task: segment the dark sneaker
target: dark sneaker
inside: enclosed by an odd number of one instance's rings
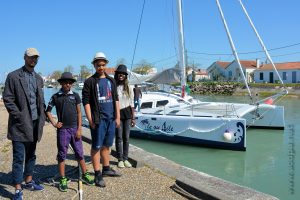
[[[81,180],[88,185],[94,185],[94,180],[88,172],[87,172],[82,175],[82,179]]]
[[[38,184],[37,184],[32,180],[29,182],[24,184],[23,187],[24,188],[31,191],[40,191],[44,190],[44,187]]]
[[[102,174],[105,178],[105,176],[116,177],[120,177],[121,175],[121,174],[110,167],[109,168],[108,170],[104,170],[103,169]]]
[[[23,200],[23,194],[22,190],[18,189],[15,191],[15,193],[13,199],[14,200]]]
[[[99,176],[95,176],[94,181],[96,186],[103,187],[107,186],[106,185],[101,174],[97,175]]]
[[[66,192],[68,188],[68,184],[67,186],[68,182],[68,179],[65,177],[61,177],[61,180],[60,178],[58,189],[63,192]]]

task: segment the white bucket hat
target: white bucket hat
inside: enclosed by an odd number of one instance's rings
[[[97,52],[94,57],[92,62],[91,62],[93,65],[96,60],[105,60],[107,64],[109,62],[106,58],[105,54],[102,52]]]

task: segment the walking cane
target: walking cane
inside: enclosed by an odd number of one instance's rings
[[[79,161],[78,162],[78,188],[79,196],[79,200],[82,200],[83,199],[83,195],[82,182],[81,178],[82,174],[82,169],[81,169]],[[70,144],[69,143],[69,147],[73,152],[74,154],[75,152]]]
[[[78,186],[79,196],[79,200],[82,200],[83,193],[82,184],[81,175],[82,177],[82,172],[79,162],[78,163],[78,174],[79,172],[78,176],[79,174],[78,181]]]

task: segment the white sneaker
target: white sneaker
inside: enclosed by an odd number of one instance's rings
[[[121,168],[125,168],[124,162],[123,161],[119,161],[118,163],[118,167]]]
[[[127,160],[124,161],[124,166],[128,168],[131,168],[132,167],[131,163]]]

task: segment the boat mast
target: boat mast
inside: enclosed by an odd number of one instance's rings
[[[268,51],[255,27],[249,15],[248,14],[248,13],[242,2],[242,0],[239,0],[241,6],[250,24],[258,39],[261,46],[264,51],[267,58],[270,62],[277,75],[279,80],[284,87],[285,89],[284,83],[279,74],[278,70],[277,70],[275,65],[268,52]],[[286,91],[287,93],[287,91],[285,88]]]
[[[178,18],[177,23],[178,21],[178,27],[179,45],[179,65],[181,72],[181,95],[183,99],[185,96],[186,77],[186,62],[185,51],[184,38],[183,27],[182,8],[182,4],[181,0],[177,0],[177,12]]]
[[[251,100],[253,104],[253,100],[252,95],[250,90],[244,73],[241,65],[240,60],[239,58],[234,44],[229,30],[223,13],[221,6],[219,2],[219,0],[216,0],[217,5],[219,10],[220,16],[221,14],[222,21],[226,31],[231,47],[233,53],[236,61],[237,62],[239,67],[247,89]]]

